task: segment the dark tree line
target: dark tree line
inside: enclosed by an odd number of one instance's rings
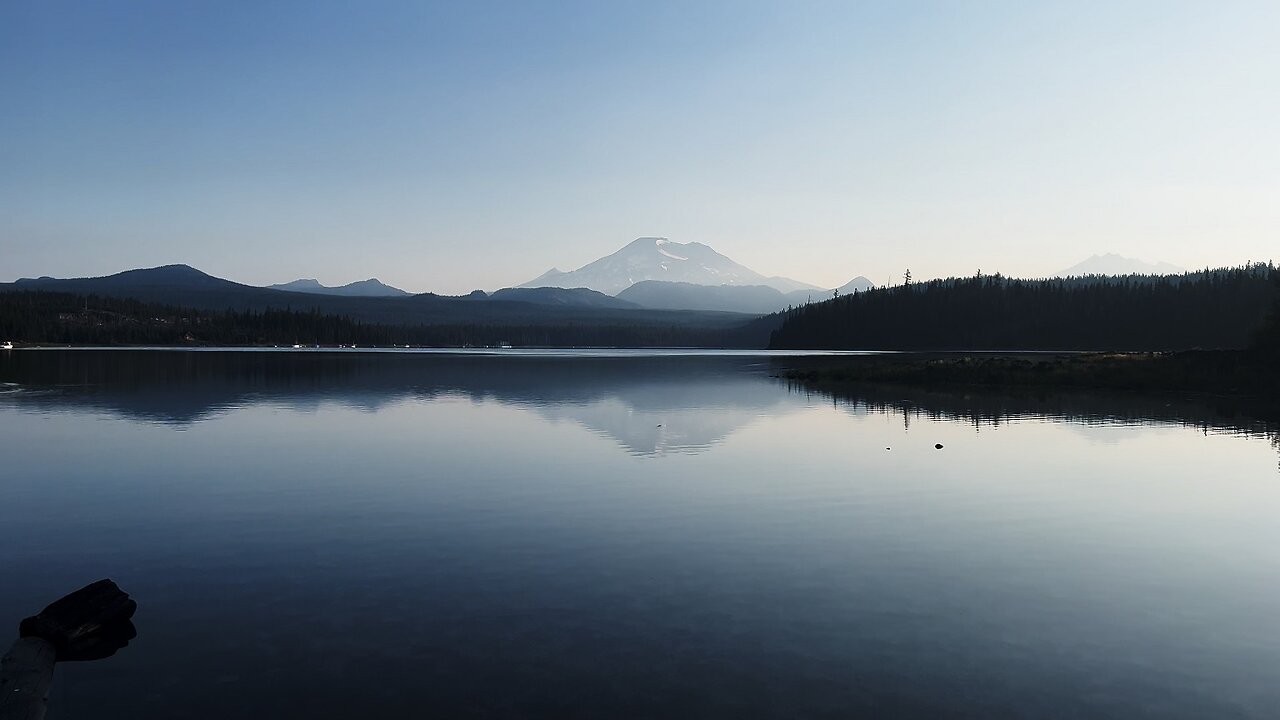
[[[128,299],[52,292],[29,291],[0,293],[0,341],[33,344],[100,345],[191,345],[198,346],[345,345],[378,346],[407,345],[435,347],[490,346],[505,343],[520,346],[614,346],[629,347],[694,346],[704,347],[741,346],[748,341],[739,330],[710,330],[706,328],[665,325],[620,324],[508,325],[462,324],[438,325],[402,325],[367,323],[315,310],[269,309],[258,311],[206,311]],[[764,340],[755,338],[757,346]]]
[[[1275,279],[1278,287],[1277,297],[1273,304],[1272,309],[1254,335],[1252,346],[1256,351],[1271,356],[1276,360],[1280,360],[1280,273],[1276,273]]]
[[[1089,277],[1041,280],[1010,279],[998,275],[936,280],[854,293],[788,311],[771,339],[771,348],[944,350],[949,349],[986,350],[1055,349],[1066,350],[1170,350],[1196,348],[1243,348],[1263,338],[1262,326],[1280,296],[1280,270],[1270,264],[1254,264],[1238,268],[1203,271],[1176,276]],[[1280,316],[1268,321],[1280,325]]]

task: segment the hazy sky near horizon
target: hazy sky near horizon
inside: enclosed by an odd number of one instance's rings
[[[704,243],[758,271],[834,287],[859,274],[881,283],[910,267],[916,279],[983,272],[1046,275],[1096,253],[1113,252],[1192,268],[1280,258],[1280,42],[1280,3],[1270,2],[576,2],[178,2],[8,0],[0,5],[0,282],[33,275],[80,276],[179,262],[252,285],[312,277],[333,285],[374,276],[411,291],[459,292],[518,284],[554,266],[571,270],[644,235]]]

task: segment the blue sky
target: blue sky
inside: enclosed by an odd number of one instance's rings
[[[413,291],[457,292],[516,284],[555,266],[572,269],[644,235],[704,242],[758,271],[833,286],[863,274],[880,283],[910,267],[916,278],[985,272],[1046,275],[1094,253],[1113,252],[1194,267],[1276,258],[1280,238],[1280,46],[1280,3],[753,2],[74,2],[7,0],[0,11],[0,282],[28,275],[81,276],[181,261],[242,282],[271,283],[312,276],[332,285],[373,276]]]

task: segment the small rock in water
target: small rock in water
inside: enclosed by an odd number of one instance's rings
[[[943,449],[944,446],[941,444],[939,443],[934,445],[935,449]]]

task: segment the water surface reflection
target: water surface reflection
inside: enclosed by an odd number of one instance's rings
[[[1280,424],[1280,403],[1269,399],[1225,397],[1191,393],[1123,394],[1071,390],[914,387],[872,384],[821,390],[798,383],[782,383],[803,402],[779,392],[769,380],[792,368],[841,362],[840,358],[755,357],[741,354],[652,356],[642,353],[598,356],[469,354],[114,351],[49,351],[6,354],[0,358],[0,402],[16,408],[92,411],[182,428],[234,409],[264,404],[311,413],[327,402],[372,413],[408,399],[425,400],[454,396],[530,409],[552,422],[571,421],[614,440],[629,453],[641,455],[704,451],[759,417],[793,411],[820,396],[856,410],[899,415],[908,428],[913,417],[962,420],[979,427],[1035,418],[1091,424],[1168,423],[1213,432],[1241,433],[1274,439]]]
[[[1267,718],[1280,703],[1280,648],[1271,629],[1280,600],[1280,488],[1266,411],[1216,400],[965,393],[864,387],[832,396],[779,381],[780,360],[739,356],[572,358],[258,353],[22,352],[0,358],[0,433],[6,472],[0,477],[0,618],[17,618],[86,580],[110,575],[138,599],[139,639],[115,658],[60,670],[51,717],[552,717]]]
[[[372,413],[406,400],[428,401],[443,397],[462,397],[477,403],[491,401],[532,410],[551,422],[572,421],[612,439],[631,454],[644,455],[703,451],[766,413],[781,412],[799,406],[757,376],[770,366],[763,359],[730,354],[722,357],[675,356],[585,357],[567,361],[565,357],[418,354],[71,351],[14,353],[1,366],[10,384],[0,395],[0,401],[20,409],[99,411],[124,418],[183,428],[232,410],[260,404],[311,413],[327,402]]]

